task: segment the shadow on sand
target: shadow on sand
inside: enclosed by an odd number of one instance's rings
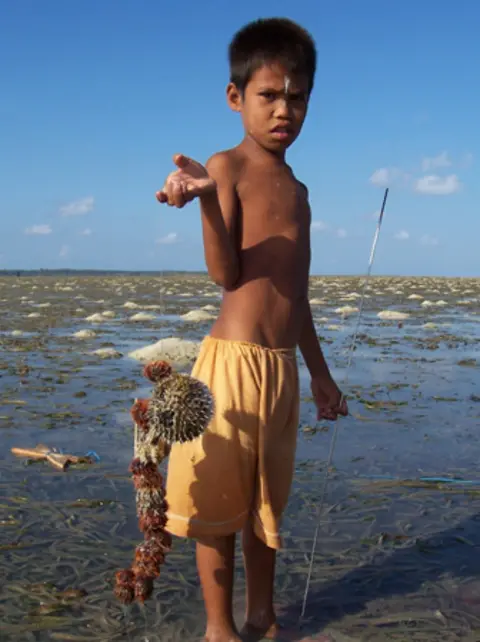
[[[374,560],[347,573],[341,578],[318,585],[311,589],[302,626],[303,634],[315,635],[327,626],[347,615],[359,614],[367,608],[368,603],[376,600],[409,595],[418,591],[426,584],[434,584],[449,575],[464,584],[463,590],[449,596],[452,602],[456,601],[463,610],[469,610],[478,616],[480,612],[480,584],[467,581],[480,575],[480,514],[476,513],[453,527],[424,538],[417,538],[408,545],[378,554]],[[281,610],[281,617],[290,625],[294,625],[300,617],[303,595]],[[322,572],[318,567],[313,572],[318,577]]]
[[[451,597],[452,601],[458,600],[463,610],[480,613],[480,588],[466,581],[480,575],[480,513],[476,513],[452,527],[425,538],[415,538],[401,547],[386,548],[371,561],[346,573],[343,577],[320,584],[317,578],[321,577],[321,568],[316,565],[305,616],[300,629],[298,623],[301,611],[305,576],[296,576],[294,584],[297,588],[294,601],[282,607],[279,616],[280,623],[290,631],[297,629],[291,640],[321,640],[321,631],[348,615],[354,615],[366,610],[369,603],[379,599],[410,595],[421,590],[425,584],[435,584],[448,575],[464,582],[463,592]],[[245,430],[255,418],[247,413],[228,411],[229,420],[237,429],[233,441],[211,433],[203,435],[203,447],[211,469],[211,458],[218,463],[218,474],[213,485],[210,471],[205,480],[201,469],[207,465],[204,460],[196,466],[197,480],[190,485],[190,494],[200,514],[209,514],[212,498],[221,492],[226,502],[232,501],[231,493],[243,480],[232,480],[224,456],[226,449],[245,447]],[[218,576],[217,583],[224,584],[226,578]]]

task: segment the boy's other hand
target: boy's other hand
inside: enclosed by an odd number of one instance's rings
[[[164,187],[156,193],[156,197],[159,202],[180,208],[197,197],[205,195],[212,192],[216,189],[216,183],[214,179],[210,177],[205,167],[196,161],[181,154],[177,154],[172,158],[178,169],[169,174],[166,180]]]
[[[325,419],[328,420],[336,420],[339,415],[344,416],[348,416],[348,407],[346,401],[343,397],[342,393],[334,381],[331,377],[314,377],[311,381],[311,389],[317,409],[317,420]]]

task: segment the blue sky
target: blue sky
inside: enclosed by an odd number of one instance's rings
[[[179,151],[204,162],[215,151],[235,145],[243,134],[238,116],[229,111],[224,98],[228,76],[226,48],[233,33],[246,22],[259,17],[282,15],[295,19],[312,31],[318,46],[318,74],[304,131],[287,156],[298,177],[309,186],[314,220],[312,236],[312,274],[364,273],[385,184],[391,188],[373,272],[385,274],[480,275],[479,238],[480,85],[478,81],[480,3],[473,0],[361,0],[247,1],[229,4],[215,0],[162,3],[157,0],[6,0],[0,4],[0,63],[1,75],[0,132],[0,268],[204,269],[199,212],[195,203],[180,211],[157,204],[153,196],[172,167],[171,156]]]

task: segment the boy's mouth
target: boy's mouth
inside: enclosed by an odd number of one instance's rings
[[[277,139],[283,140],[284,139],[289,138],[292,134],[292,128],[289,126],[280,126],[280,125],[273,128],[270,133]]]

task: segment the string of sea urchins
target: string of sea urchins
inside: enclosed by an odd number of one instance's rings
[[[160,575],[160,568],[171,545],[171,537],[165,530],[167,509],[163,479],[157,465],[168,455],[171,444],[193,440],[202,434],[209,424],[214,412],[214,401],[208,386],[190,375],[173,372],[171,367],[166,361],[155,361],[144,367],[144,375],[155,384],[150,399],[138,399],[130,410],[136,425],[135,453],[129,469],[132,474],[136,495],[136,504],[140,530],[144,535],[144,541],[136,547],[134,562],[131,567],[117,572],[116,577],[115,595],[123,604],[131,604],[135,599],[142,604],[152,595],[154,579]]]

